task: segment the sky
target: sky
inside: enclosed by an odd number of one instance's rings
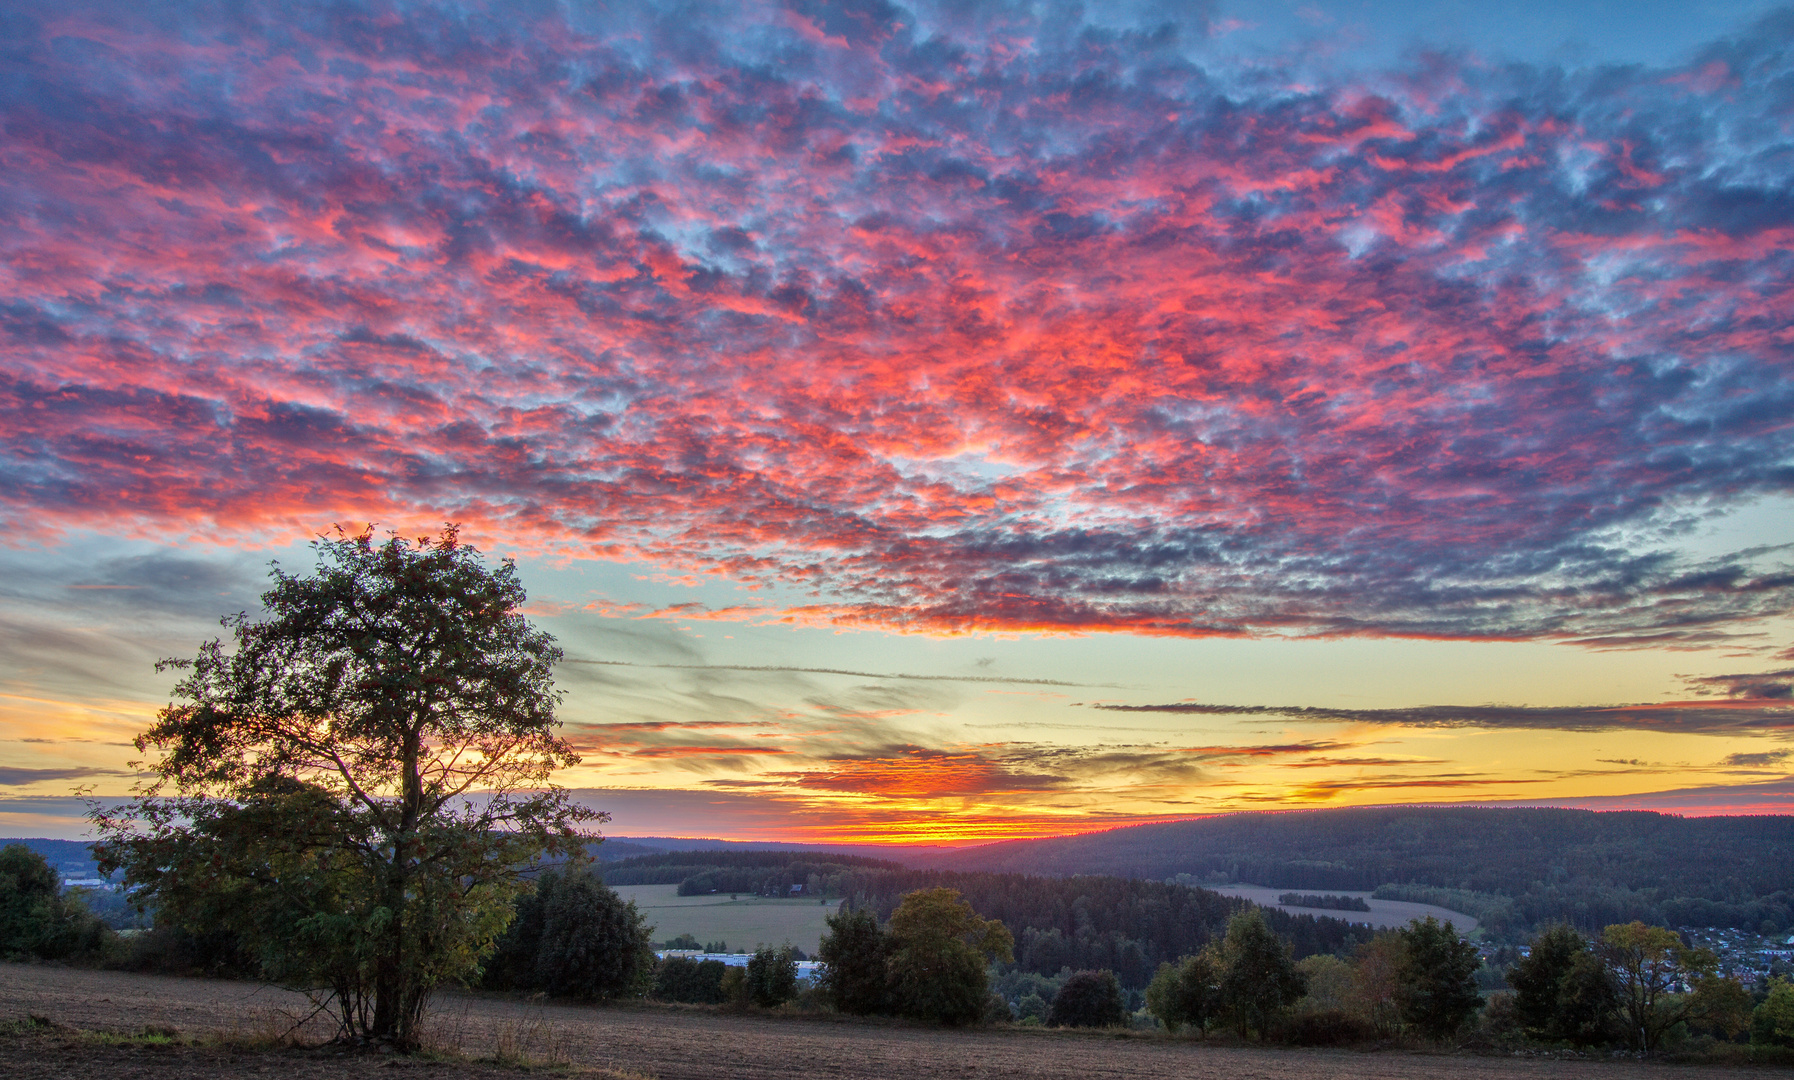
[[[535,621],[561,642],[562,729],[584,760],[558,776],[623,834],[955,845],[1221,812],[1420,802],[1650,808],[1690,814],[1794,812],[1794,9],[1761,3],[880,3],[11,2],[0,22],[0,833],[82,836],[82,798],[126,796],[140,777],[131,740],[170,698],[155,659],[190,655],[335,525],[424,533],[452,521],[489,557],[516,559]]]

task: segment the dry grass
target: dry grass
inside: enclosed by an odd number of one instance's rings
[[[1319,1077],[1359,1080],[1689,1080],[1693,1077],[1762,1080],[1760,1065],[1675,1065],[1627,1060],[1572,1061],[1391,1051],[1378,1053],[1210,1045],[1151,1033],[1093,1034],[1017,1029],[945,1031],[893,1022],[864,1022],[835,1016],[773,1015],[645,1006],[593,1007],[483,995],[444,995],[430,1016],[427,1053],[405,1059],[313,1049],[284,1049],[292,1011],[305,1002],[242,984],[0,964],[0,1021],[12,1019],[11,1036],[0,1031],[0,1074],[11,1080],[118,1080],[122,1075],[160,1080],[234,1080],[261,1072],[305,1080],[343,1077],[389,1078],[393,1066],[423,1068],[445,1078],[514,1077],[521,1073],[601,1077],[607,1080],[790,1080],[794,1078],[980,1080],[1308,1080]]]

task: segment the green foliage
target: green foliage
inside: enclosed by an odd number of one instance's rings
[[[1303,958],[1296,963],[1296,970],[1304,979],[1305,993],[1297,1004],[1298,1013],[1350,1010],[1355,1004],[1353,992],[1353,969],[1351,963],[1337,956],[1319,955]]]
[[[858,1015],[867,1015],[886,1011],[888,1004],[887,982],[888,942],[874,914],[868,909],[843,909],[827,919],[828,931],[821,941],[817,957],[823,964],[819,978],[821,992],[832,1007],[841,1012]]]
[[[693,935],[687,932],[665,942],[665,948],[671,950],[704,951],[698,939]]]
[[[669,957],[659,962],[654,971],[650,996],[659,1001],[695,1004],[721,1004],[728,1000],[723,988],[723,979],[727,968],[721,960],[697,960],[686,957]]]
[[[793,949],[787,945],[780,948],[760,947],[750,958],[746,967],[745,982],[747,996],[753,1004],[766,1008],[775,1007],[796,997],[798,989],[797,963]]]
[[[1589,951],[1588,941],[1568,924],[1560,924],[1549,928],[1532,941],[1529,953],[1509,968],[1506,977],[1515,994],[1514,1003],[1518,1023],[1524,1032],[1536,1038],[1554,1038],[1560,988],[1578,954]]]
[[[889,957],[887,968],[893,1007],[902,1015],[948,1025],[976,1022],[985,1011],[988,988],[986,968],[989,960],[1013,961],[1011,933],[999,922],[978,916],[954,889],[936,888],[907,894],[892,915],[888,929]]]
[[[1146,992],[1146,1009],[1171,1032],[1176,1033],[1185,1025],[1194,1025],[1205,1038],[1209,1026],[1221,1012],[1222,1005],[1220,988],[1225,968],[1224,961],[1218,949],[1212,947],[1193,955],[1181,958],[1177,964],[1162,964]]]
[[[1750,1021],[1750,1041],[1753,1046],[1773,1046],[1794,1048],[1794,988],[1785,977],[1772,980],[1764,1001],[1756,1006]]]
[[[551,671],[561,652],[519,613],[526,596],[509,562],[494,572],[448,528],[437,538],[376,544],[368,533],[318,541],[316,573],[292,576],[275,567],[262,618],[228,617],[234,651],[215,638],[191,661],[163,662],[187,672],[137,748],[157,750],[156,779],[143,797],[124,807],[94,810],[101,870],[123,869],[126,886],[165,923],[199,934],[226,929],[266,979],[314,994],[337,1014],[344,1041],[414,1047],[422,1011],[435,986],[475,976],[483,955],[508,922],[521,875],[543,854],[577,856],[590,838],[579,826],[602,816],[579,807],[546,782],[551,771],[578,758],[556,735]]]
[[[1112,971],[1083,971],[1072,974],[1060,988],[1049,1008],[1045,1023],[1051,1026],[1084,1027],[1106,1027],[1123,1025],[1126,1019],[1120,984]]]
[[[1475,976],[1481,960],[1474,946],[1460,939],[1450,921],[1442,924],[1430,916],[1414,920],[1399,932],[1404,945],[1399,974],[1401,985],[1401,1010],[1404,1021],[1433,1038],[1445,1038],[1456,1031],[1480,1008],[1481,1000]]]
[[[19,843],[0,848],[0,958],[66,959],[99,956],[113,940],[112,932],[88,909],[79,893],[62,891],[59,876],[42,855]]]
[[[651,931],[633,902],[625,902],[585,867],[562,873],[546,872],[538,880],[536,890],[541,921],[532,986],[557,996],[594,1000],[640,996],[647,988],[655,961],[650,940]]]
[[[1222,950],[1224,970],[1219,983],[1219,996],[1222,1010],[1242,1036],[1255,1033],[1262,1039],[1285,1010],[1301,998],[1305,990],[1303,979],[1295,969],[1290,948],[1273,933],[1259,909],[1252,909],[1235,916],[1229,923]]]
[[[1013,932],[1016,963],[1023,970],[1045,976],[1056,976],[1062,970],[1113,970],[1125,989],[1144,989],[1160,963],[1196,953],[1224,934],[1230,917],[1251,906],[1247,901],[1188,886],[1114,877],[1052,878],[1015,874],[919,871],[870,871],[856,879],[850,894],[887,918],[903,894],[920,889],[943,886],[957,890],[980,913],[1003,922]],[[1289,914],[1272,909],[1262,913],[1268,927],[1294,946],[1296,956],[1348,951],[1371,936],[1371,931],[1333,918]]]
[[[1513,989],[1516,1020],[1527,1036],[1585,1046],[1604,1043],[1612,1037],[1612,1018],[1618,1005],[1618,989],[1608,968],[1593,951],[1588,940],[1568,925],[1558,924],[1534,939],[1529,954],[1510,967],[1506,976]]]
[[[1678,1025],[1707,1014],[1713,995],[1677,993],[1677,988],[1685,979],[1699,985],[1713,978],[1718,959],[1710,950],[1686,947],[1672,930],[1636,922],[1605,927],[1600,948],[1616,982],[1626,1037],[1637,1050],[1656,1050],[1667,1033]]]

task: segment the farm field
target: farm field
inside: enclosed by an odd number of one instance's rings
[[[1205,1046],[1192,1040],[1019,1029],[943,1030],[825,1017],[769,1017],[660,1006],[583,1007],[453,993],[442,997],[431,1016],[434,1045],[473,1057],[489,1055],[502,1043],[539,1060],[559,1061],[573,1074],[612,1071],[665,1080],[776,1080],[825,1076],[835,1080],[886,1078],[1040,1078],[1044,1080],[1310,1080],[1479,1080],[1486,1077],[1522,1080],[1652,1080],[1762,1077],[1763,1069],[1671,1066],[1631,1061],[1575,1061]],[[131,1033],[150,1025],[176,1028],[187,1035],[269,1032],[283,1012],[303,1006],[300,997],[241,983],[0,963],[0,1023],[34,1014],[73,1028]],[[109,1046],[53,1033],[0,1038],[0,1074],[15,1079],[115,1080],[123,1076],[168,1080],[213,1080],[264,1075],[311,1078],[390,1075],[390,1066],[413,1063],[298,1051],[249,1052],[212,1048]],[[519,1075],[478,1065],[418,1061],[434,1077]]]
[[[1342,890],[1282,889],[1248,884],[1203,886],[1212,891],[1249,900],[1264,907],[1273,907],[1292,914],[1304,914],[1328,917],[1385,928],[1406,926],[1413,919],[1433,916],[1441,922],[1451,922],[1459,933],[1468,934],[1477,928],[1479,921],[1470,915],[1433,905],[1402,901],[1373,899],[1369,892]],[[1293,906],[1280,903],[1279,896],[1287,892],[1316,892],[1364,898],[1371,911],[1363,912]]]
[[[838,899],[819,904],[817,899],[772,899],[743,895],[733,901],[728,894],[678,897],[676,884],[619,886],[613,888],[624,900],[633,900],[654,929],[652,938],[662,942],[688,932],[702,942],[725,941],[732,951],[751,951],[759,944],[775,946],[789,942],[813,957],[826,930],[825,919],[839,909]]]

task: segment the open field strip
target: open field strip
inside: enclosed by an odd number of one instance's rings
[[[1208,885],[1202,887],[1224,895],[1243,898],[1265,907],[1276,908],[1291,914],[1305,914],[1367,924],[1380,928],[1404,927],[1413,919],[1433,916],[1441,922],[1451,922],[1456,930],[1467,935],[1478,927],[1479,921],[1468,914],[1433,905],[1412,902],[1375,899],[1366,891],[1307,889],[1283,889],[1247,884],[1233,885]],[[1364,898],[1371,910],[1366,912],[1296,906],[1280,903],[1279,896],[1288,892],[1328,894]]]
[[[613,887],[622,898],[634,901],[654,929],[652,939],[661,942],[689,932],[701,942],[725,941],[731,951],[751,951],[759,944],[775,946],[788,942],[813,956],[826,929],[825,919],[837,911],[841,901],[832,899],[820,904],[817,899],[770,899],[741,894],[733,901],[727,893],[685,897],[677,896],[677,885],[629,885]]]
[[[649,1005],[596,1008],[466,994],[444,994],[431,1011],[432,1044],[477,1059],[508,1045],[515,1054],[563,1064],[573,1072],[607,1070],[663,1080],[770,1080],[908,1078],[1040,1078],[1044,1080],[1277,1080],[1479,1080],[1483,1077],[1621,1080],[1764,1077],[1762,1068],[1669,1066],[1632,1060],[1582,1061],[1225,1047],[1154,1035],[1114,1035],[1022,1029],[944,1030],[822,1016],[768,1016]],[[0,1022],[35,1014],[72,1028],[125,1032],[161,1025],[192,1035],[268,1032],[275,1012],[303,1007],[301,998],[249,984],[0,963]],[[223,1080],[260,1075],[295,1077],[375,1076],[374,1061],[283,1052],[136,1050],[50,1037],[0,1040],[0,1074],[12,1080],[114,1080],[126,1076],[165,1080]],[[425,1061],[434,1076],[497,1076],[488,1068]]]

